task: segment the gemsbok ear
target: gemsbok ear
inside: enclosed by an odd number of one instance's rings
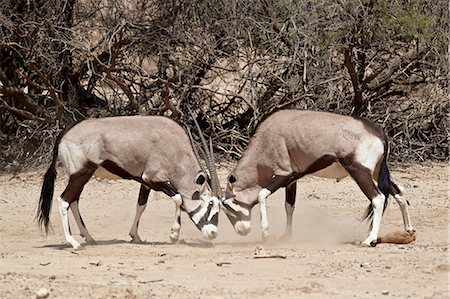
[[[204,171],[198,171],[200,172],[196,175],[195,180],[195,182],[196,184],[201,186],[204,185],[207,180],[208,176]]]
[[[229,198],[234,196],[233,188],[234,184],[238,181],[238,177],[237,176],[234,172],[230,174],[227,179],[227,184],[225,198]]]
[[[228,177],[228,180],[229,184],[234,185],[238,180],[238,178],[236,174],[235,173],[231,173]]]

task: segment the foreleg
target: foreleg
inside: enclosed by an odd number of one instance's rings
[[[131,243],[142,243],[142,241],[138,233],[138,227],[141,216],[145,209],[147,204],[148,199],[151,189],[147,186],[143,184],[141,184],[138,200],[136,207],[136,212],[134,220],[131,228],[129,234],[130,235],[132,239]]]
[[[175,204],[175,220],[173,225],[171,229],[170,238],[172,243],[174,243],[178,242],[181,228],[181,211],[182,199],[180,194],[177,194],[171,197],[174,200]]]
[[[270,241],[271,237],[270,235],[269,228],[267,213],[267,206],[266,202],[269,195],[273,193],[281,187],[286,186],[291,180],[292,176],[273,176],[272,181],[261,190],[258,195],[258,200],[260,207],[260,221],[262,237],[264,241]]]
[[[287,218],[286,219],[286,227],[285,232],[281,238],[282,240],[287,241],[291,239],[292,235],[292,229],[293,215],[295,207],[296,195],[297,186],[296,182],[292,183],[286,187],[285,200],[285,209]]]

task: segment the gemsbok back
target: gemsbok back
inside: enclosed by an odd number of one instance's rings
[[[376,246],[382,215],[386,207],[389,194],[393,195],[399,205],[403,218],[405,231],[413,232],[407,206],[408,202],[403,198],[403,188],[395,184],[391,179],[387,164],[389,149],[387,135],[374,123],[364,118],[338,115],[331,113],[302,110],[282,110],[273,114],[260,124],[234,170],[229,174],[225,198],[222,199],[222,206],[237,233],[244,235],[248,234],[251,228],[250,221],[252,207],[259,203],[260,207],[262,238],[266,241],[270,236],[266,208],[266,201],[269,195],[282,187],[286,187],[286,198],[285,207],[287,215],[286,228],[283,238],[288,239],[292,234],[292,219],[296,196],[296,180],[306,175],[310,175],[340,180],[349,175],[353,178],[370,202],[364,217],[372,220],[370,233],[361,245]]]
[[[170,237],[173,242],[178,241],[181,224],[181,210],[186,211],[191,219],[205,237],[212,239],[216,237],[219,211],[219,202],[217,190],[210,190],[208,174],[202,170],[190,140],[184,129],[175,122],[167,118],[158,116],[124,116],[84,120],[61,132],[56,141],[53,152],[53,159],[44,177],[37,215],[37,219],[48,234],[57,163],[60,159],[69,177],[68,183],[58,200],[60,213],[66,240],[76,249],[81,247],[72,235],[69,224],[68,211],[70,206],[82,237],[89,243],[95,242],[86,227],[79,212],[78,203],[83,187],[93,175],[112,174],[119,178],[135,180],[141,184],[135,218],[130,233],[133,242],[141,242],[138,232],[139,220],[146,206],[150,190],[162,191],[173,199],[176,207],[174,224],[171,230]],[[210,163],[206,163],[210,169]]]

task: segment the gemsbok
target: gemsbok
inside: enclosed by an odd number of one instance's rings
[[[374,123],[364,118],[340,115],[331,113],[303,110],[282,110],[271,115],[260,124],[234,170],[229,174],[225,196],[220,203],[236,232],[242,235],[248,234],[251,228],[250,221],[252,207],[259,203],[260,207],[260,221],[263,241],[270,239],[269,227],[266,209],[266,201],[269,195],[282,187],[286,188],[285,210],[287,215],[286,228],[283,238],[288,239],[292,234],[292,219],[296,196],[296,180],[306,175],[310,175],[340,180],[349,175],[353,178],[370,202],[364,217],[372,221],[369,235],[361,244],[367,246],[376,246],[382,215],[386,207],[389,194],[393,195],[399,205],[403,217],[404,227],[407,232],[413,232],[407,206],[408,202],[403,196],[403,188],[395,184],[391,179],[387,164],[389,149],[387,135]]]
[[[208,174],[202,170],[190,139],[183,128],[174,121],[161,116],[122,116],[99,119],[86,119],[66,129],[57,137],[53,152],[53,159],[44,176],[37,215],[38,222],[48,234],[57,163],[60,159],[69,177],[68,183],[58,200],[60,213],[66,240],[76,249],[82,247],[72,235],[69,224],[68,211],[70,206],[81,235],[88,244],[95,242],[86,227],[79,212],[78,203],[82,190],[92,175],[101,176],[106,173],[108,177],[114,175],[120,178],[135,180],[141,184],[135,218],[130,231],[133,242],[141,242],[138,232],[139,220],[146,206],[150,190],[161,191],[173,199],[176,207],[174,224],[171,230],[170,237],[173,243],[178,240],[181,226],[181,210],[186,211],[191,219],[206,238],[213,239],[217,234],[218,215],[220,209],[217,188],[210,189]],[[214,165],[206,161],[210,172],[215,172]]]

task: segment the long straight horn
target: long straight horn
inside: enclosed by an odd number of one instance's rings
[[[210,137],[209,142],[210,140],[210,156],[212,168],[212,170],[210,170],[212,185],[212,189],[215,190],[213,186],[215,186],[217,191],[212,195],[214,195],[220,199],[221,197],[222,199],[222,190],[220,186],[220,179],[219,181],[217,170],[215,166],[216,165],[215,162],[214,154],[212,142],[212,138]]]
[[[193,137],[189,127],[190,126],[186,125],[186,129],[188,133],[195,155],[198,161],[200,161],[200,156],[198,150],[197,145]],[[203,148],[200,148],[201,152],[203,156],[207,156],[206,155],[204,152]],[[200,164],[200,167],[202,171],[205,171],[204,167]]]
[[[215,163],[212,151],[208,150],[208,146],[200,127],[190,108],[191,107],[187,107],[191,116],[193,119],[197,129],[203,146],[203,150],[206,155],[205,159],[211,178],[211,187],[213,195],[220,198],[222,194],[222,190],[221,190],[217,172],[215,165]],[[212,147],[212,142],[210,138],[211,149]]]

